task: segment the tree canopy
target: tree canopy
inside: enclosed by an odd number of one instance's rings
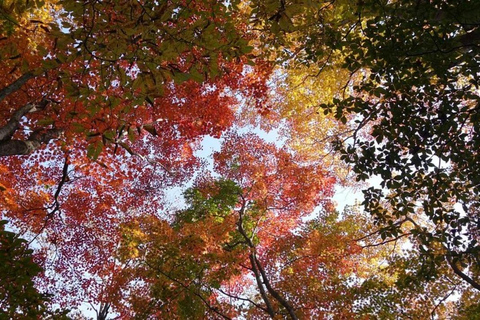
[[[0,172],[0,318],[84,319],[96,314],[96,319],[243,319],[477,319],[480,314],[480,239],[478,151],[480,145],[479,118],[480,2],[472,0],[338,0],[317,1],[295,0],[209,0],[113,1],[0,1]],[[335,191],[348,188],[363,193],[363,202],[342,208],[334,199]],[[207,141],[215,141],[212,151]]]
[[[478,230],[479,222],[477,207],[478,175],[477,171],[478,113],[479,94],[477,81],[479,64],[478,39],[480,16],[479,4],[471,1],[432,1],[402,1],[382,4],[374,2],[358,13],[365,22],[360,33],[351,32],[337,45],[346,56],[343,66],[353,73],[362,73],[362,79],[351,86],[351,94],[325,106],[326,110],[335,112],[337,118],[353,113],[358,116],[356,128],[351,142],[339,141],[338,148],[343,154],[343,159],[353,164],[357,179],[362,180],[375,176],[381,179],[380,187],[371,187],[364,191],[366,210],[373,214],[385,237],[395,237],[405,232],[410,232],[423,253],[438,263],[447,262],[456,274],[478,290],[480,289]],[[408,231],[401,228],[406,222]]]

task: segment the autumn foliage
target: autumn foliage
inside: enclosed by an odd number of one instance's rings
[[[465,13],[466,0],[457,5],[435,0],[430,8],[421,1],[311,1],[217,1],[211,0],[113,1],[29,0],[0,2],[0,318],[78,319],[96,314],[97,319],[321,319],[450,318],[466,319],[478,312],[478,304],[467,299],[479,295],[477,187],[476,168],[478,93],[474,66],[478,59],[478,17]],[[341,212],[333,198],[336,191],[348,187],[365,190],[364,213],[357,204]],[[419,53],[414,50],[419,33],[430,35]],[[366,187],[369,178],[377,176],[382,188]],[[403,60],[395,62],[393,47],[401,48]],[[459,151],[464,144],[465,158]]]
[[[145,218],[124,224],[123,260],[130,261],[133,269],[126,268],[127,274],[136,276],[131,280],[146,284],[128,303],[143,317],[153,316],[159,318],[173,312],[188,318],[199,318],[204,316],[229,318],[241,316],[250,318],[275,317],[279,315],[304,318],[349,315],[347,305],[353,301],[346,292],[347,288],[341,281],[356,271],[353,257],[359,253],[359,248],[348,235],[340,235],[341,224],[332,220],[328,231],[321,224],[332,217],[330,198],[335,180],[317,164],[307,164],[271,144],[263,142],[258,136],[248,134],[243,136],[231,135],[226,137],[222,148],[214,157],[215,172],[222,177],[217,179],[200,177],[185,194],[188,207],[175,213],[171,223],[159,218]],[[319,205],[322,214],[305,221]],[[350,258],[352,263],[342,262]]]

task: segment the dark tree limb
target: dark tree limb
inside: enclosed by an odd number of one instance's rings
[[[27,104],[22,107],[15,112],[9,120],[6,125],[0,128],[0,141],[5,141],[11,139],[11,138],[19,127],[20,121],[28,112],[32,112],[38,109],[43,109],[48,105],[48,100],[44,99],[37,104],[31,103]]]
[[[66,182],[69,181],[68,173],[69,165],[69,153],[66,153],[64,163],[62,171],[62,176],[57,188],[57,189],[54,195],[54,201],[50,208],[53,210],[49,213],[49,217],[56,213],[54,212],[59,212],[60,210],[60,204],[58,200],[58,198],[63,187]]]
[[[32,73],[28,72],[29,73],[26,73],[9,85],[0,90],[0,102],[4,100],[7,96],[14,92],[18,90],[29,80],[35,77]]]
[[[241,194],[242,203],[242,207],[239,211],[239,219],[237,223],[238,230],[245,240],[246,244],[252,249],[252,253],[249,256],[251,266],[250,270],[252,270],[254,274],[260,294],[266,306],[266,310],[264,309],[270,316],[273,319],[275,316],[275,312],[269,299],[262,282],[261,276],[257,268],[255,261],[256,260],[255,253],[255,246],[250,238],[247,234],[243,227],[243,215],[244,215],[247,202]]]
[[[16,131],[18,129],[21,118],[27,113],[34,108],[33,104],[27,104],[16,111],[9,120],[6,125],[0,128],[0,141],[5,141],[11,139],[11,138]]]
[[[477,282],[473,279],[461,271],[454,261],[453,261],[451,256],[447,255],[446,254],[446,259],[448,263],[454,272],[461,278],[469,284],[474,288],[480,291],[480,283]]]
[[[232,294],[229,293],[221,289],[217,289],[217,291],[230,298],[247,302],[260,309],[266,312],[268,312],[266,308],[265,308],[259,304],[248,298],[246,298]],[[251,269],[249,268],[248,268],[249,270]]]
[[[255,257],[254,258],[255,262],[262,277],[264,283],[269,293],[285,308],[290,316],[292,320],[298,320],[298,317],[297,317],[293,308],[288,301],[285,300],[271,285],[264,269],[259,260]]]
[[[275,318],[275,312],[273,308],[269,298],[268,297],[262,282],[261,276],[257,268],[256,262],[256,258],[253,253],[249,255],[249,257],[252,267],[251,269],[254,273],[257,284],[257,286],[260,292],[260,294],[265,303],[266,307],[265,311],[269,314],[272,319]]]
[[[96,311],[97,315],[97,320],[106,320],[109,312],[110,307],[110,303],[102,303],[101,302],[99,311]]]
[[[251,269],[254,273],[258,288],[263,299],[266,305],[267,312],[273,319],[275,316],[275,312],[265,290],[264,286],[265,286],[269,294],[283,306],[287,311],[290,316],[292,320],[298,320],[293,308],[288,301],[285,300],[271,285],[268,278],[266,273],[262,265],[256,256],[255,250],[255,246],[252,241],[243,227],[243,216],[245,212],[246,204],[245,199],[241,195],[242,201],[242,206],[239,212],[239,220],[237,223],[239,233],[241,234],[252,251],[249,257],[251,265]]]
[[[45,131],[37,131],[33,132],[27,140],[12,140],[0,141],[0,157],[4,156],[21,155],[27,155],[31,153],[37,149],[43,144],[47,143],[51,140],[59,137],[63,130],[54,129],[50,129]]]
[[[33,238],[29,241],[28,245],[35,241],[40,234],[44,231],[50,221],[54,218],[56,213],[60,213],[60,204],[58,198],[63,187],[66,182],[69,181],[68,173],[69,163],[69,153],[66,153],[63,167],[62,172],[62,176],[60,181],[57,187],[57,189],[54,195],[54,200],[51,206],[47,207],[47,213],[42,227]]]
[[[27,140],[16,140],[12,139],[13,136],[18,129],[19,128],[21,119],[28,113],[43,109],[48,105],[49,101],[43,98],[40,102],[27,104],[15,111],[7,123],[7,124],[0,128],[0,156],[25,155],[29,154],[40,147],[43,144],[47,143],[52,139],[57,138],[61,133],[61,131],[56,129],[49,129],[45,131],[34,131]],[[3,92],[7,89],[4,89],[0,92]]]

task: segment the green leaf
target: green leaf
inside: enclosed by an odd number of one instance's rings
[[[136,139],[136,135],[135,131],[136,131],[134,127],[130,126],[127,131],[128,139],[132,142],[134,142]]]
[[[191,79],[192,78],[190,74],[184,73],[179,73],[175,72],[173,75],[173,78],[176,83],[180,84]]]
[[[113,130],[108,130],[104,132],[103,135],[107,140],[113,140],[116,135],[116,132]]]
[[[76,133],[81,133],[85,132],[86,129],[85,128],[82,124],[78,123],[74,123],[72,124],[73,130]]]
[[[92,159],[95,160],[98,158],[103,149],[104,145],[102,141],[101,140],[97,140],[97,141],[91,144],[87,147],[87,156]]]
[[[54,123],[54,120],[52,118],[48,117],[47,117],[43,119],[40,119],[37,123],[42,126],[46,126],[50,125]]]

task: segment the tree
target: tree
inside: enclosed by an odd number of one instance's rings
[[[456,276],[449,266],[445,264],[438,266],[427,257],[419,253],[417,247],[413,250],[404,250],[400,253],[386,255],[383,268],[379,268],[376,273],[372,273],[356,290],[357,301],[355,314],[367,316],[374,319],[396,319],[400,318],[421,319],[431,318],[446,319],[451,319],[466,313],[457,306],[456,294],[466,300],[475,295],[475,290]],[[476,301],[469,301],[474,308]]]
[[[0,260],[1,266],[0,305],[0,309],[6,318],[17,318],[23,315],[34,318],[42,314],[45,310],[45,301],[48,299],[36,290],[32,279],[41,271],[41,267],[32,260],[32,250],[27,249],[26,245],[26,241],[20,238],[12,232],[5,231],[4,226],[7,222],[2,219],[0,234]]]
[[[106,319],[111,311],[125,317],[298,318],[384,317],[386,309],[398,316],[417,316],[472,315],[478,307],[465,299],[478,287],[478,230],[476,165],[478,18],[469,1],[334,1],[316,2],[299,0],[273,1],[82,1],[61,0],[55,1],[4,1],[0,6],[0,67],[5,71],[0,77],[0,211],[35,247],[35,258],[46,270],[35,279],[37,289],[54,294],[50,302],[74,309],[81,304],[90,304],[97,312],[97,319]],[[331,199],[335,185],[354,185],[349,164],[361,182],[377,174],[382,180],[382,188],[366,189],[365,207],[375,218],[376,225],[359,212],[336,214]],[[222,149],[214,155],[213,172],[195,153],[206,135],[221,139]],[[278,133],[278,144],[269,144],[248,131],[247,123]],[[169,190],[185,189],[186,209],[169,204]],[[461,297],[456,304],[443,300],[457,290]],[[409,238],[412,252],[394,250]],[[465,280],[470,289],[455,280],[453,273]],[[407,302],[411,307],[398,311]]]
[[[347,126],[343,135],[334,134],[333,144],[347,164],[352,164],[358,180],[365,181],[373,176],[381,178],[381,188],[372,187],[365,191],[365,208],[377,218],[378,232],[385,243],[407,235],[415,243],[422,262],[433,267],[431,277],[444,277],[446,263],[459,278],[478,290],[478,215],[476,211],[476,137],[478,93],[475,80],[478,61],[478,11],[471,1],[450,2],[446,1],[382,1],[342,2],[337,6],[329,3],[320,9],[304,13],[312,4],[299,1],[281,1],[253,5],[258,24],[264,31],[273,33],[278,39],[264,38],[270,47],[283,49],[282,67],[286,68],[287,80],[293,75],[299,76],[301,89],[305,88],[310,96],[318,95],[319,112],[334,116]],[[316,120],[315,103],[308,106],[288,104],[282,119],[294,119],[297,114],[307,111],[308,115],[293,121],[301,131],[291,130],[294,139],[304,132],[298,124],[312,124],[314,129]],[[331,72],[335,72],[337,89],[329,96],[332,85],[317,91],[308,88],[309,81],[324,84],[326,80],[335,79]],[[314,154],[304,142],[315,139],[308,133],[299,145],[310,154]],[[287,85],[288,99],[295,100],[297,91]],[[316,24],[308,19],[316,15]],[[323,141],[323,133],[316,141]]]
[[[329,199],[334,180],[317,164],[304,164],[301,159],[264,142],[256,136],[250,134],[244,136],[230,135],[215,157],[215,169],[223,178],[202,177],[185,194],[188,207],[176,213],[172,222],[161,219],[148,217],[124,225],[123,245],[120,254],[124,261],[131,261],[132,269],[126,269],[126,274],[133,274],[130,290],[135,290],[129,301],[119,303],[132,305],[137,317],[166,317],[173,314],[183,318],[233,318],[241,316],[250,318],[283,317],[290,319],[340,317],[351,315],[348,306],[353,300],[345,280],[354,273],[359,250],[352,238],[355,233],[352,220],[340,220],[331,210]],[[304,221],[320,203],[324,211],[308,222]],[[134,286],[137,282],[145,285]]]
[[[193,1],[183,5],[181,1],[165,2],[160,5],[129,1],[96,3],[90,2],[58,1],[54,6],[47,3],[36,11],[39,17],[26,15],[13,31],[6,27],[1,48],[4,58],[2,66],[7,72],[1,82],[0,100],[5,100],[2,106],[5,117],[0,136],[0,155],[28,154],[55,138],[62,136],[62,141],[68,145],[81,138],[89,137],[88,149],[90,158],[96,158],[106,144],[117,145],[124,140],[124,134],[147,122],[152,122],[150,109],[155,109],[155,99],[162,96],[172,82],[179,83],[192,79],[199,81],[213,79],[230,70],[229,63],[236,59],[245,58],[250,49],[229,15],[227,6],[217,2]],[[26,122],[28,118],[29,131],[21,133],[20,121]],[[50,13],[56,17],[56,21],[41,18]]]
[[[478,85],[476,81],[479,53],[478,49],[479,17],[478,3],[470,1],[411,1],[393,2],[363,1],[358,7],[358,16],[361,21],[337,37],[335,48],[345,56],[341,65],[362,78],[351,83],[351,93],[322,107],[347,122],[346,116],[353,114],[356,129],[350,141],[339,139],[337,147],[343,152],[343,159],[352,164],[359,180],[380,177],[381,187],[371,187],[364,191],[366,209],[374,215],[385,237],[397,236],[406,222],[415,241],[420,241],[419,250],[438,264],[447,263],[457,275],[476,289],[480,289],[478,266],[478,218],[477,205],[478,181],[476,169],[478,158]]]
[[[47,307],[50,297],[46,294],[42,294],[35,288],[33,278],[43,271],[39,265],[34,259],[33,250],[29,249],[26,241],[13,232],[5,230],[6,220],[1,220],[0,225],[0,302],[1,319],[13,319],[36,318],[41,317],[45,319],[65,319],[65,312],[56,311],[52,312],[48,311]]]
[[[166,1],[159,4],[127,1],[101,2],[76,2],[72,1],[42,2],[28,2],[3,3],[0,51],[5,58],[0,63],[5,72],[0,78],[0,156],[1,215],[13,220],[22,233],[33,232],[32,236],[45,265],[53,266],[38,282],[40,286],[58,294],[53,297],[59,304],[74,306],[82,302],[109,302],[113,291],[109,286],[119,267],[114,259],[115,245],[119,243],[118,225],[138,214],[134,207],[149,204],[142,214],[155,212],[165,205],[162,200],[164,190],[182,182],[188,181],[201,164],[193,153],[204,135],[218,136],[233,124],[237,91],[247,94],[266,79],[244,73],[244,65],[250,60],[248,42],[229,7],[216,1]],[[65,282],[51,283],[52,272]]]

